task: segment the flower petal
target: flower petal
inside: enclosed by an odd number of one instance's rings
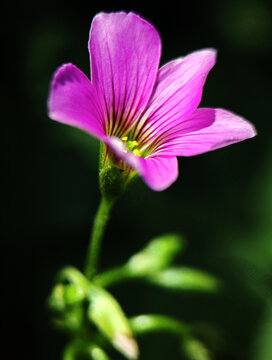
[[[205,81],[209,71],[214,66],[216,59],[216,51],[212,49],[206,49],[189,54],[184,58],[177,59],[168,63],[159,70],[157,82],[155,89],[146,111],[137,127],[142,136],[137,135],[142,144],[151,141],[159,136],[169,129],[181,123],[192,114],[199,104],[202,96],[202,92]]]
[[[101,139],[105,138],[105,132],[102,121],[102,111],[96,91],[88,78],[75,66],[71,64],[64,64],[55,73],[52,80],[48,103],[49,117],[54,120],[77,127]]]
[[[198,108],[187,121],[188,125],[191,122],[193,131],[185,133],[182,129],[180,133],[178,131],[169,136],[170,135],[165,134],[165,141],[161,146],[156,149],[155,154],[166,156],[191,156],[200,154],[220,148],[256,136],[256,131],[254,127],[251,123],[239,116],[229,111],[222,109]],[[195,126],[198,122],[203,125],[211,123],[207,126],[194,132]],[[190,131],[189,126],[186,130]]]
[[[169,157],[157,156],[159,157],[139,158],[140,166],[138,171],[140,175],[146,183],[150,188],[156,191],[160,191],[164,190],[174,183],[178,176],[178,164],[176,156]]]
[[[176,156],[167,157],[161,156],[151,157],[145,158],[139,157],[130,152],[128,152],[123,142],[119,138],[115,137],[107,137],[105,142],[110,148],[114,153],[119,158],[132,168],[138,172],[148,186],[152,189],[156,191],[160,191],[164,190],[170,186],[174,182],[175,182],[178,176],[178,164]]]
[[[157,75],[161,50],[161,43],[159,35],[152,25],[135,14],[121,12],[109,14],[99,13],[94,19],[91,27],[89,45],[91,60],[91,73],[92,82],[97,90],[103,104],[106,116],[108,121],[107,134],[119,136],[129,129],[146,106],[151,94]]]

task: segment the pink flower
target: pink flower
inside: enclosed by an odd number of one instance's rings
[[[136,171],[153,190],[164,190],[176,180],[178,175],[178,165],[176,156],[193,156],[223,147],[255,136],[256,132],[252,124],[241,117],[223,109],[197,108],[201,100],[203,87],[208,73],[216,62],[216,51],[212,49],[204,49],[174,60],[159,68],[161,49],[161,39],[154,27],[136,14],[120,12],[108,14],[100,13],[93,20],[90,32],[89,47],[91,63],[91,81],[73,64],[64,64],[55,72],[51,86],[48,104],[50,118],[77,127],[91,134],[106,144],[107,153],[115,164],[128,173]]]

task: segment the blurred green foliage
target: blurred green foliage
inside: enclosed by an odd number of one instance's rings
[[[148,239],[170,231],[182,232],[188,240],[187,251],[177,265],[188,265],[205,270],[223,281],[224,289],[220,296],[200,294],[196,296],[163,292],[147,285],[124,285],[114,288],[113,294],[129,317],[144,312],[165,314],[166,310],[172,315],[191,323],[202,321],[204,331],[200,334],[205,342],[214,337],[219,340],[216,352],[218,360],[269,360],[272,356],[270,336],[272,320],[271,311],[272,218],[271,85],[271,45],[272,7],[270,0],[224,0],[220,1],[209,0],[202,2],[156,3],[156,6],[135,2],[70,2],[12,3],[3,12],[4,38],[9,39],[5,54],[8,58],[8,70],[3,72],[4,86],[2,116],[4,127],[3,143],[5,152],[2,163],[4,182],[2,186],[2,247],[4,274],[7,279],[2,309],[5,320],[5,333],[10,339],[3,345],[8,347],[9,358],[46,359],[58,360],[66,338],[54,332],[44,305],[55,273],[63,266],[71,264],[82,268],[88,241],[90,225],[99,201],[97,174],[99,144],[87,135],[77,130],[55,123],[47,118],[46,105],[49,82],[53,72],[61,63],[72,62],[89,75],[89,61],[87,47],[88,33],[92,18],[99,11],[133,10],[152,22],[160,32],[163,42],[162,63],[200,48],[213,47],[218,49],[218,62],[208,78],[203,95],[202,106],[224,107],[244,116],[255,124],[259,134],[255,139],[197,157],[180,159],[180,177],[172,187],[163,193],[154,193],[139,181],[118,203],[113,213],[103,247],[102,269],[118,265],[145,245]],[[179,350],[171,338],[164,334],[140,339],[141,359],[178,359]],[[13,346],[21,341],[23,346]]]

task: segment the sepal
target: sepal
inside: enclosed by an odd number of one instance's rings
[[[101,142],[100,145],[99,170],[99,182],[101,193],[108,201],[113,201],[123,194],[130,184],[138,178],[137,173],[130,168],[126,167],[118,166],[118,162],[120,162],[120,160],[117,162],[112,159],[113,154],[112,154],[110,149],[106,145]]]

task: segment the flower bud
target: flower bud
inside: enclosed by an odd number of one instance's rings
[[[136,359],[138,356],[138,347],[131,330],[129,322],[120,306],[114,297],[109,293],[103,289],[95,285],[91,284],[89,290],[89,298],[90,304],[88,310],[88,317],[111,342],[113,346],[130,359]]]
[[[175,257],[184,247],[184,241],[180,235],[174,234],[166,234],[151,240],[147,246],[143,250],[131,257],[126,266],[131,274],[139,276],[144,276],[152,274],[168,266],[172,262]]]
[[[201,291],[212,292],[216,291],[220,288],[220,284],[218,280],[211,275],[199,270],[191,268],[185,267],[176,267],[172,268],[166,269],[148,278],[149,281],[157,285],[164,287],[168,289],[178,290],[193,291]]]

